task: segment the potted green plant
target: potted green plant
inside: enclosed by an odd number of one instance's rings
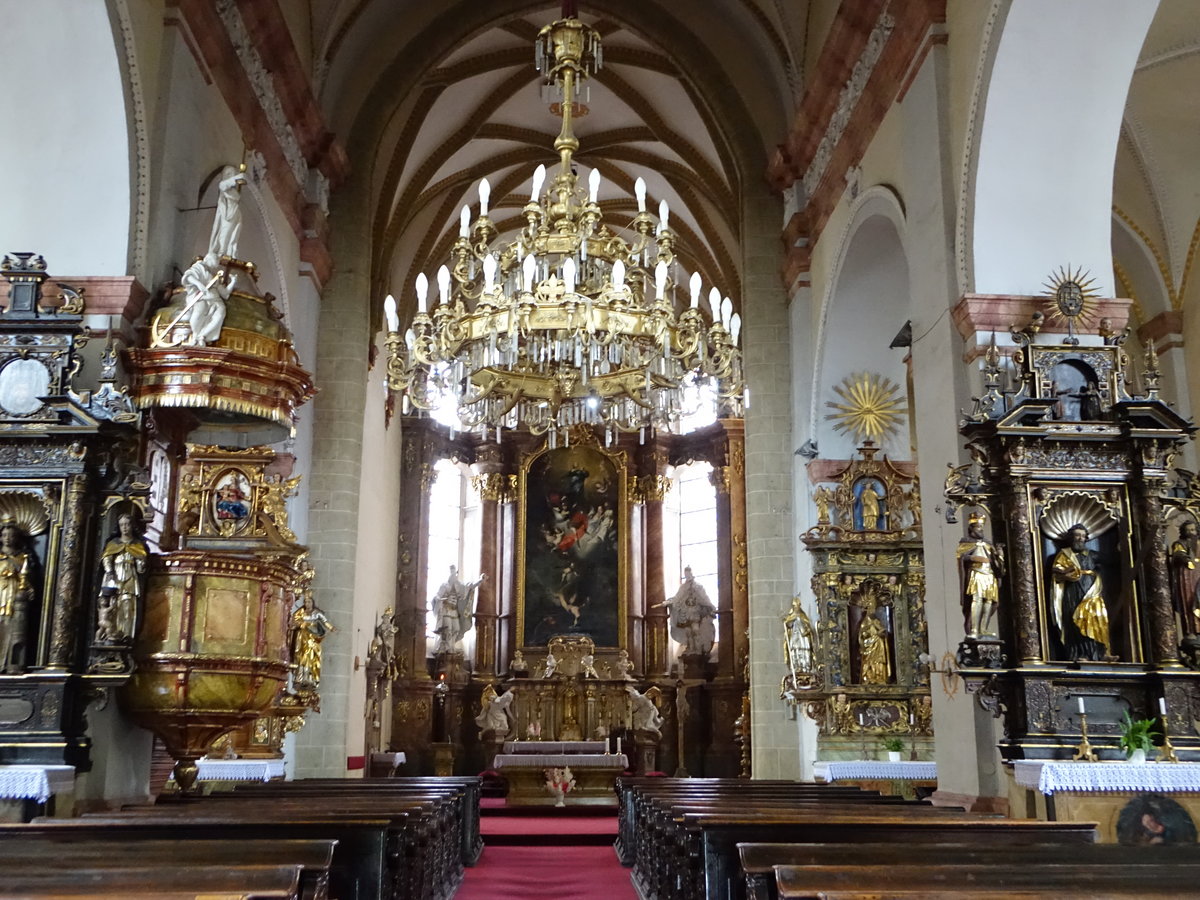
[[[1120,725],[1121,731],[1119,739],[1119,746],[1126,752],[1128,761],[1138,763],[1145,762],[1147,752],[1153,748],[1155,739],[1161,737],[1161,733],[1153,729],[1157,721],[1153,718],[1133,720],[1130,715],[1127,710]]]
[[[899,737],[884,737],[881,742],[884,748],[888,753],[888,759],[892,762],[897,762],[901,760],[901,754],[904,749],[904,741]]]

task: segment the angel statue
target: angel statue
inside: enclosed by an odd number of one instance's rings
[[[477,579],[465,584],[459,580],[456,566],[451,565],[448,579],[437,591],[432,600],[437,617],[437,624],[434,630],[438,637],[438,642],[435,650],[437,654],[453,652],[465,632],[470,629],[472,622],[472,614],[473,596],[476,589],[486,577],[481,573]]]
[[[494,687],[489,684],[484,689],[481,699],[481,709],[475,720],[476,725],[480,728],[481,734],[491,732],[500,737],[506,737],[512,730],[512,713],[510,708],[515,698],[515,693],[511,691],[498,695]]]

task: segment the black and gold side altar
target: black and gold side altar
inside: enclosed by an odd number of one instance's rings
[[[507,431],[500,443],[450,431],[425,417],[401,416],[403,497],[398,549],[390,736],[368,722],[367,750],[405,751],[411,771],[433,772],[436,745],[453,747],[456,772],[474,773],[491,762],[475,721],[484,691],[514,688],[520,696],[515,706],[522,729],[537,720],[544,740],[592,739],[626,732],[629,683],[652,690],[665,720],[653,754],[659,768],[676,771],[681,740],[688,773],[737,776],[740,756],[734,728],[741,706],[747,628],[743,434],[741,420],[725,420],[687,435],[619,434],[610,442],[598,431],[582,425],[554,447],[546,436]],[[673,670],[662,559],[663,500],[670,485],[670,467],[694,461],[710,462],[717,503],[718,591],[717,648],[710,659],[691,659],[688,671]],[[474,597],[474,652],[431,648],[426,615],[438,585],[428,576],[430,492],[439,459],[471,464],[481,499],[481,582]],[[563,666],[544,679],[547,659],[561,643],[568,652]],[[596,677],[567,672],[573,660],[590,654]],[[464,561],[464,578],[476,574],[473,561]],[[582,638],[590,643],[590,653],[575,653]],[[676,702],[682,682],[686,700]]]
[[[874,758],[881,751],[883,738],[901,737],[912,758],[924,758],[933,750],[928,668],[920,662],[928,650],[919,484],[912,463],[877,458],[877,447],[868,440],[854,460],[816,460],[808,465],[816,488],[817,523],[802,537],[813,561],[812,589],[816,614],[815,626],[806,611],[804,598],[797,596],[780,629],[788,666],[780,691],[787,701],[800,705],[818,724],[819,759]]]
[[[1048,298],[1048,314],[1067,320],[1067,336],[1039,334],[1046,314],[1038,311],[1028,326],[1013,332],[1012,369],[1008,370],[994,342],[984,356],[983,390],[961,427],[972,462],[951,468],[944,491],[949,502],[967,508],[966,534],[958,549],[965,635],[956,655],[968,689],[1005,724],[1000,750],[1005,759],[1069,759],[1080,743],[1084,712],[1088,739],[1101,759],[1124,758],[1116,743],[1122,717],[1155,718],[1165,697],[1167,729],[1181,759],[1200,759],[1200,741],[1193,723],[1200,717],[1200,674],[1183,666],[1169,559],[1168,512],[1189,506],[1189,482],[1172,476],[1172,458],[1195,428],[1160,397],[1157,357],[1151,344],[1135,386],[1123,333],[1115,333],[1103,318],[1095,334],[1082,334],[1092,303],[1079,278],[1063,275]]]
[[[138,535],[148,484],[136,464],[138,414],[124,388],[116,339],[94,340],[84,325],[84,293],[65,285],[47,292],[47,262],[31,252],[5,255],[0,270],[7,282],[8,298],[0,318],[0,763],[70,764],[84,770],[90,766],[85,708],[108,688],[126,681],[131,670],[130,647],[140,611],[134,574],[146,548]]]

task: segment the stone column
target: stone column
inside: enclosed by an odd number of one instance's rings
[[[662,476],[660,465],[665,466],[666,456],[657,449],[647,454],[639,471],[640,489],[636,492],[643,505],[642,557],[645,567],[644,618],[644,665],[647,678],[659,678],[669,674],[670,660],[668,637],[668,612],[666,607],[655,605],[662,603],[666,597],[662,559],[663,531],[663,504],[665,490],[659,480]]]
[[[481,494],[481,574],[486,576],[477,592],[475,617],[476,636],[475,643],[475,674],[485,677],[500,675],[506,661],[499,658],[497,640],[498,601],[503,579],[502,561],[504,544],[502,505],[510,500],[509,477],[504,473],[498,446],[488,445],[480,448],[476,455],[476,462],[481,474],[474,480]]]

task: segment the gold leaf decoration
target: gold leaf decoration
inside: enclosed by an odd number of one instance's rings
[[[1095,313],[1097,292],[1095,286],[1095,279],[1084,268],[1067,266],[1057,269],[1044,284],[1047,289],[1046,297],[1051,319],[1067,320],[1073,327],[1077,326],[1088,327]]]
[[[21,491],[0,493],[0,519],[11,517],[26,535],[35,536],[45,531],[49,523],[49,518],[42,498],[34,493]]]
[[[880,443],[895,432],[908,411],[900,396],[898,387],[889,379],[876,373],[862,372],[849,375],[833,389],[842,401],[827,401],[826,405],[837,411],[826,415],[826,419],[835,421],[834,430],[848,433],[857,443],[865,439]]]

